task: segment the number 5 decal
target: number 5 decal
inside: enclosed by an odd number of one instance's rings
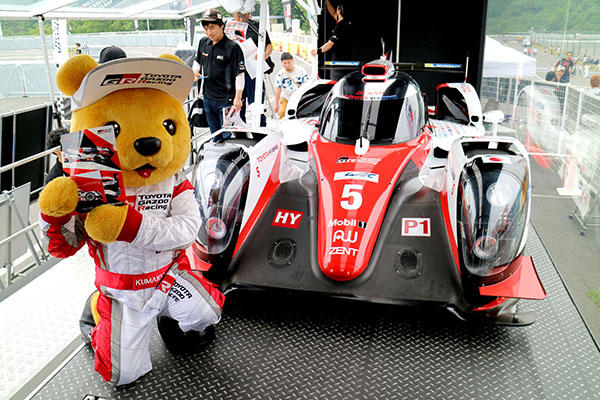
[[[355,210],[359,208],[362,204],[362,196],[360,192],[364,185],[356,184],[346,184],[343,189],[341,205],[341,207],[347,210]]]

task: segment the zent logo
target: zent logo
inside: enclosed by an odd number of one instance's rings
[[[430,225],[430,218],[402,218],[402,236],[418,236],[429,237],[431,236]]]
[[[303,212],[282,209],[278,209],[273,220],[272,225],[273,226],[283,227],[287,228],[298,229],[302,218]]]
[[[341,255],[356,256],[358,252],[358,249],[346,247],[331,247],[329,255]]]

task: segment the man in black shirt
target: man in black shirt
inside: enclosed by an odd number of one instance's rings
[[[569,83],[570,81],[570,76],[574,74],[574,62],[572,58],[572,52],[568,51],[565,58],[561,58],[556,64],[555,67],[562,66],[564,69],[564,75],[561,81],[562,82]]]
[[[246,39],[251,39],[258,48],[259,36],[259,23],[251,19],[251,13],[242,14],[238,12],[234,14],[234,17],[237,22],[245,22],[249,25],[244,35]],[[246,98],[249,105],[255,102],[255,93],[256,79],[251,78],[246,70],[245,77],[245,86],[242,98],[243,105],[242,107],[241,116],[245,121],[246,102]],[[265,48],[264,57],[269,67],[268,71],[263,71],[267,74],[273,72],[274,64],[270,57],[272,50],[272,45],[269,35],[265,31]],[[261,126],[266,126],[266,118],[263,113],[261,116]],[[263,83],[262,101],[264,101],[265,92]],[[246,60],[247,63],[252,61]]]
[[[224,25],[221,13],[215,9],[206,10],[201,19],[207,37],[201,39],[199,45],[196,57],[198,67],[193,68],[197,78],[203,78],[203,87],[204,107],[211,134],[222,128],[223,121],[222,110],[232,105],[238,109],[242,108],[242,94],[244,87],[244,77],[245,67],[243,53],[239,46],[224,35]],[[221,140],[220,135],[212,139],[216,141]],[[224,133],[223,138],[229,137],[231,133]]]
[[[331,61],[350,61],[350,54],[351,44],[350,33],[352,22],[345,18],[345,11],[343,5],[339,4],[335,10],[336,12],[336,25],[332,31],[332,33],[327,42],[319,48],[311,50],[311,54],[315,56],[320,53],[323,53],[331,51]],[[332,73],[332,77],[334,80],[338,80],[346,74],[346,72],[333,70]],[[328,1],[328,7],[330,4]]]

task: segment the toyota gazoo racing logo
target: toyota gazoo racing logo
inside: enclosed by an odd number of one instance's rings
[[[128,73],[126,74],[110,74],[106,75],[100,86],[102,86],[132,84],[157,84],[170,86],[179,79],[182,78],[182,75],[170,74],[142,73]]]
[[[141,194],[137,195],[136,200],[136,210],[141,211],[156,210],[167,211],[172,197],[172,193],[152,193],[148,194]]]
[[[334,177],[334,181],[341,180],[360,180],[378,183],[379,175],[375,173],[360,171],[341,171],[335,173]]]
[[[356,227],[364,229],[366,229],[367,225],[367,222],[359,220],[351,219],[333,219],[328,222],[328,227]]]

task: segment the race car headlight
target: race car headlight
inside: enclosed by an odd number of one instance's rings
[[[224,238],[227,232],[227,228],[224,222],[220,218],[210,217],[206,222],[206,229],[209,236],[214,239],[220,239]]]
[[[243,195],[248,183],[249,171],[249,158],[245,150],[238,145],[232,144],[225,144],[215,145],[207,142],[202,148],[194,169],[193,180],[196,199],[198,203],[201,217],[203,221],[196,240],[206,248],[208,254],[219,254],[226,250],[231,242],[235,232],[235,227],[241,217],[244,199]]]
[[[516,258],[522,241],[527,219],[529,192],[528,178],[525,162],[521,165],[518,159],[511,164],[489,164],[474,162],[463,170],[460,187],[459,234],[464,265],[471,275],[482,277],[494,275]]]
[[[490,259],[496,256],[498,249],[498,242],[493,236],[483,235],[476,239],[475,244],[473,250],[475,255],[481,259],[486,260]]]

